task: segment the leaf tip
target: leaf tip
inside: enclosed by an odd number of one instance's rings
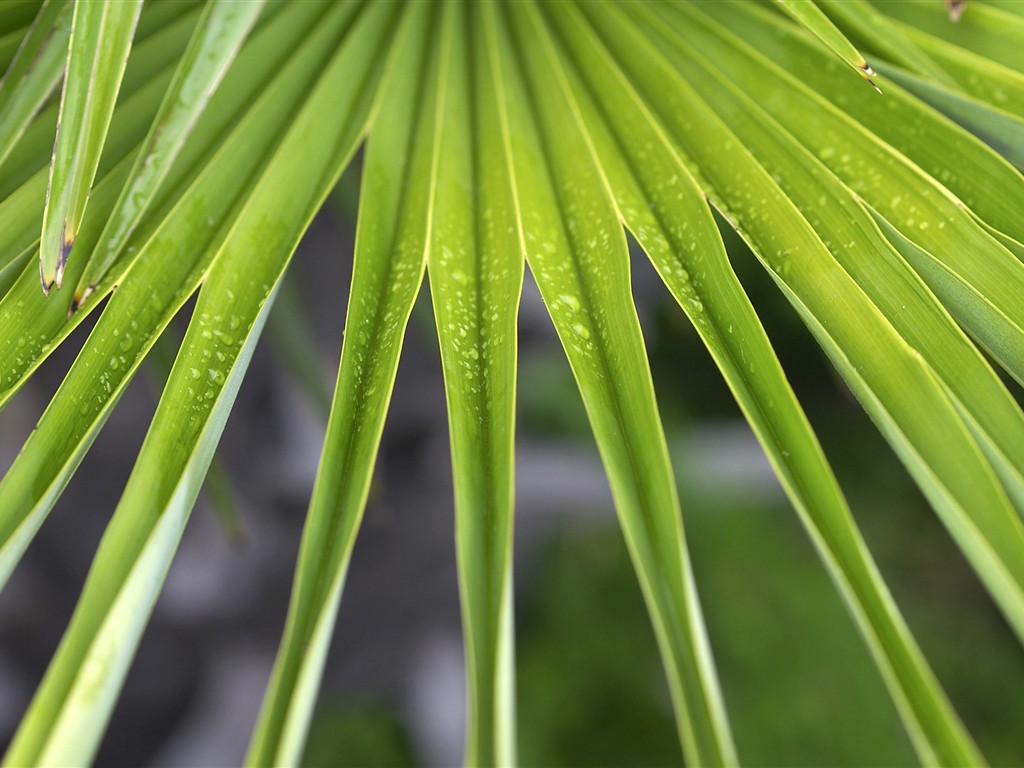
[[[77,310],[84,304],[96,287],[94,283],[89,283],[83,286],[81,284],[76,290],[69,307],[68,314],[68,318],[72,317]]]
[[[879,93],[883,93],[873,78],[877,77],[877,73],[866,61],[856,67],[858,71],[867,83]]]
[[[945,3],[949,17],[951,22],[955,23],[959,21],[963,12],[965,9],[967,4],[967,0],[945,0]]]
[[[55,282],[53,278],[48,277],[44,271],[42,263],[40,263],[40,277],[42,289],[44,296],[48,296]]]
[[[55,263],[51,264],[44,258],[40,257],[40,276],[43,293],[48,296],[52,288],[61,289],[63,278],[68,258],[74,243],[74,236],[69,237],[64,233]]]

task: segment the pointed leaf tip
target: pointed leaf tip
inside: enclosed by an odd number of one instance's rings
[[[40,255],[45,292],[55,285],[60,288],[65,265],[88,203],[130,50],[142,0],[115,3],[75,3],[70,32],[71,39],[62,91],[47,194],[42,220]]]
[[[92,283],[82,287],[77,288],[68,309],[68,318],[72,317],[85,302],[96,288],[96,284]]]
[[[51,264],[44,259],[40,258],[40,277],[44,295],[49,295],[52,288],[60,289],[69,255],[74,244],[74,237],[62,237],[56,261]]]
[[[967,5],[967,0],[945,0],[945,3],[949,17],[951,22],[955,23],[959,21]]]
[[[877,77],[877,72],[868,64],[865,59],[861,64],[857,66],[858,71],[867,83],[876,91],[880,94],[882,93],[881,89],[877,84],[873,78]]]
[[[813,35],[849,66],[854,69],[877,90],[881,91],[870,78],[876,75],[861,53],[845,35],[821,9],[813,2],[793,0],[775,0],[776,4],[789,16]]]
[[[40,264],[40,277],[41,285],[44,296],[48,296],[54,283],[53,279],[48,278],[44,271],[42,262]]]

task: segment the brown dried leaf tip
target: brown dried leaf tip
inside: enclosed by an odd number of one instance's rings
[[[950,19],[954,23],[958,22],[967,4],[967,0],[944,0]]]
[[[866,61],[858,67],[864,79],[880,94],[882,93],[880,87],[876,84],[872,78],[877,76],[877,74]]]
[[[53,275],[49,276],[44,268],[44,261],[40,259],[40,275],[43,293],[48,296],[53,287],[61,289],[65,268],[75,240],[75,234],[67,234],[66,223],[62,233],[62,241],[57,261],[54,267]]]
[[[44,296],[48,296],[54,283],[54,280],[48,280],[44,272],[44,268],[42,262],[40,261],[39,269],[40,273],[40,278],[42,289]]]
[[[95,289],[95,285],[88,285],[83,290],[75,293],[69,306],[67,315],[69,319],[73,316]]]

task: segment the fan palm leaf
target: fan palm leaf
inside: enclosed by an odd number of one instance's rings
[[[141,365],[159,342],[178,349],[143,446],[98,550],[69,627],[4,759],[8,765],[89,763],[95,754],[293,253],[329,192],[365,142],[355,253],[337,382],[299,554],[284,637],[246,760],[253,765],[294,764],[300,759],[370,487],[409,318],[427,279],[440,348],[452,455],[456,544],[467,666],[466,763],[511,765],[517,758],[512,561],[518,308],[526,275],[536,283],[579,388],[662,656],[683,754],[692,766],[739,763],[684,534],[687,503],[677,489],[630,282],[629,232],[694,327],[754,432],[872,653],[922,764],[959,765],[985,762],[900,614],[723,243],[716,212],[746,242],[910,473],[1019,639],[1024,641],[1024,226],[1024,27],[1012,3],[971,3],[955,26],[937,2],[628,3],[370,2],[163,3],[18,0],[0,8],[0,409],[87,317],[96,322],[32,434],[0,482],[0,586],[7,582]],[[167,335],[172,319],[194,300],[185,337]]]

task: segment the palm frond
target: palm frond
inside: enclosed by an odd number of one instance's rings
[[[430,44],[440,21],[426,6],[408,6],[399,20],[382,18],[393,26],[400,20],[384,81],[380,110],[391,118],[375,124],[367,146],[350,299],[338,378],[323,450],[300,549],[290,608],[282,643],[247,758],[249,765],[275,765],[297,761],[304,743],[352,549],[366,503],[373,467],[400,355],[405,328],[424,275],[431,222],[432,189],[436,170],[442,84],[442,51]],[[374,6],[378,19],[384,6]]]
[[[0,587],[9,579],[143,362],[158,343],[176,351],[150,429],[96,556],[66,635],[5,757],[8,766],[92,761],[293,253],[319,208],[365,139],[354,261],[337,382],[298,559],[286,627],[247,760],[254,765],[295,764],[301,757],[373,472],[410,315],[427,277],[443,369],[454,480],[455,537],[467,665],[467,764],[514,764],[517,752],[512,559],[518,310],[527,269],[538,286],[582,398],[662,657],[683,754],[690,765],[738,763],[682,525],[689,505],[677,489],[630,281],[629,231],[701,339],[761,445],[870,650],[922,763],[960,765],[984,762],[893,599],[726,249],[714,211],[740,234],[906,467],[1019,639],[1024,641],[1024,277],[1024,24],[1013,2],[971,3],[954,25],[938,2],[783,2],[549,3],[191,2],[163,3],[11,0],[0,11],[0,322],[0,410],[87,318],[96,322],[44,414],[0,482]],[[194,299],[184,339],[167,326]],[[882,95],[848,75],[876,79]]]
[[[58,119],[57,131],[43,220],[40,249],[40,272],[44,293],[61,286],[64,269],[84,214],[121,83],[143,0],[126,0],[118,3],[75,3],[71,26],[71,37]]]

